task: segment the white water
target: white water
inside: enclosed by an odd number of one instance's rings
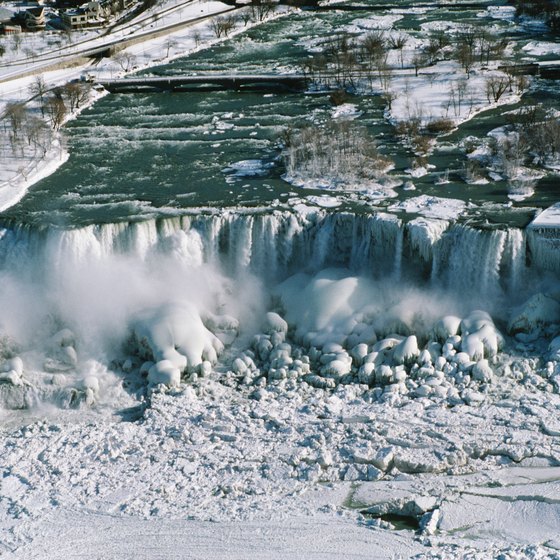
[[[181,254],[185,257],[193,252],[201,262],[218,266],[231,275],[247,270],[264,279],[275,281],[302,269],[316,271],[329,266],[339,266],[381,279],[393,276],[398,281],[401,271],[415,281],[473,293],[494,295],[534,285],[544,270],[560,273],[560,261],[555,250],[558,243],[556,230],[487,229],[422,218],[406,223],[391,215],[317,212],[300,216],[286,211],[254,214],[227,212],[216,214],[167,218],[140,222],[94,225],[78,229],[37,228],[23,225],[6,226],[0,230],[0,270],[33,276],[40,271],[47,277],[73,266],[103,262],[112,257],[125,257],[144,262],[157,255]]]

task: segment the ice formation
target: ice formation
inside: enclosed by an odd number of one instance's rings
[[[0,242],[0,257],[4,287],[2,327],[4,368],[0,382],[4,405],[20,407],[57,394],[67,406],[102,398],[105,384],[115,384],[115,375],[126,375],[137,389],[162,384],[178,387],[185,375],[205,375],[219,364],[247,381],[292,379],[331,389],[340,383],[359,383],[396,395],[438,396],[454,402],[469,395],[469,383],[491,383],[494,373],[505,370],[500,358],[505,341],[493,321],[506,322],[508,331],[519,342],[529,342],[536,328],[545,338],[556,334],[560,304],[553,286],[559,267],[547,257],[554,230],[520,229],[483,229],[432,218],[419,218],[406,222],[388,214],[358,214],[315,209],[302,215],[287,211],[246,213],[236,212],[167,218],[144,222],[100,225],[71,230],[5,224]]]

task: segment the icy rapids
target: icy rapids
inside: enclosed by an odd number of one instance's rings
[[[555,230],[543,228],[483,228],[422,217],[405,222],[390,214],[363,214],[317,210],[303,214],[286,211],[223,212],[164,218],[148,221],[87,226],[80,229],[38,228],[22,225],[3,225],[0,242],[0,263],[3,287],[1,325],[3,370],[0,388],[4,408],[26,408],[47,400],[66,407],[113,400],[121,384],[136,397],[161,384],[176,388],[188,376],[208,375],[214,370],[257,389],[268,381],[302,381],[324,389],[355,382],[374,389],[376,398],[405,394],[437,397],[455,402],[477,399],[469,384],[488,386],[497,370],[507,369],[498,356],[505,347],[541,344],[552,338],[560,321],[558,295],[554,289],[560,270]],[[551,376],[555,366],[547,361]],[[504,344],[504,333],[513,336]]]

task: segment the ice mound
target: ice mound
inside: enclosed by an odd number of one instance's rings
[[[133,334],[129,342],[128,351],[145,361],[156,362],[149,370],[148,379],[151,384],[164,383],[170,385],[179,385],[181,372],[199,369],[204,362],[215,363],[224,346],[218,337],[205,326],[200,313],[193,304],[182,302],[162,306],[146,311],[138,317],[133,327]],[[221,324],[216,316],[212,316],[210,323],[216,328]]]
[[[298,274],[285,281],[277,290],[286,309],[286,316],[288,323],[296,325],[295,334],[297,340],[305,340],[309,345],[322,347],[330,342],[339,343],[344,341],[358,323],[355,312],[368,308],[369,299],[374,291],[373,285],[366,278],[351,277],[345,276],[344,271],[332,269],[322,271],[312,278],[305,274]]]

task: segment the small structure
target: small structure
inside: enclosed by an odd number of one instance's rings
[[[0,26],[0,34],[3,35],[13,35],[18,34],[22,32],[22,29],[20,25],[11,24],[5,23],[1,23]]]

